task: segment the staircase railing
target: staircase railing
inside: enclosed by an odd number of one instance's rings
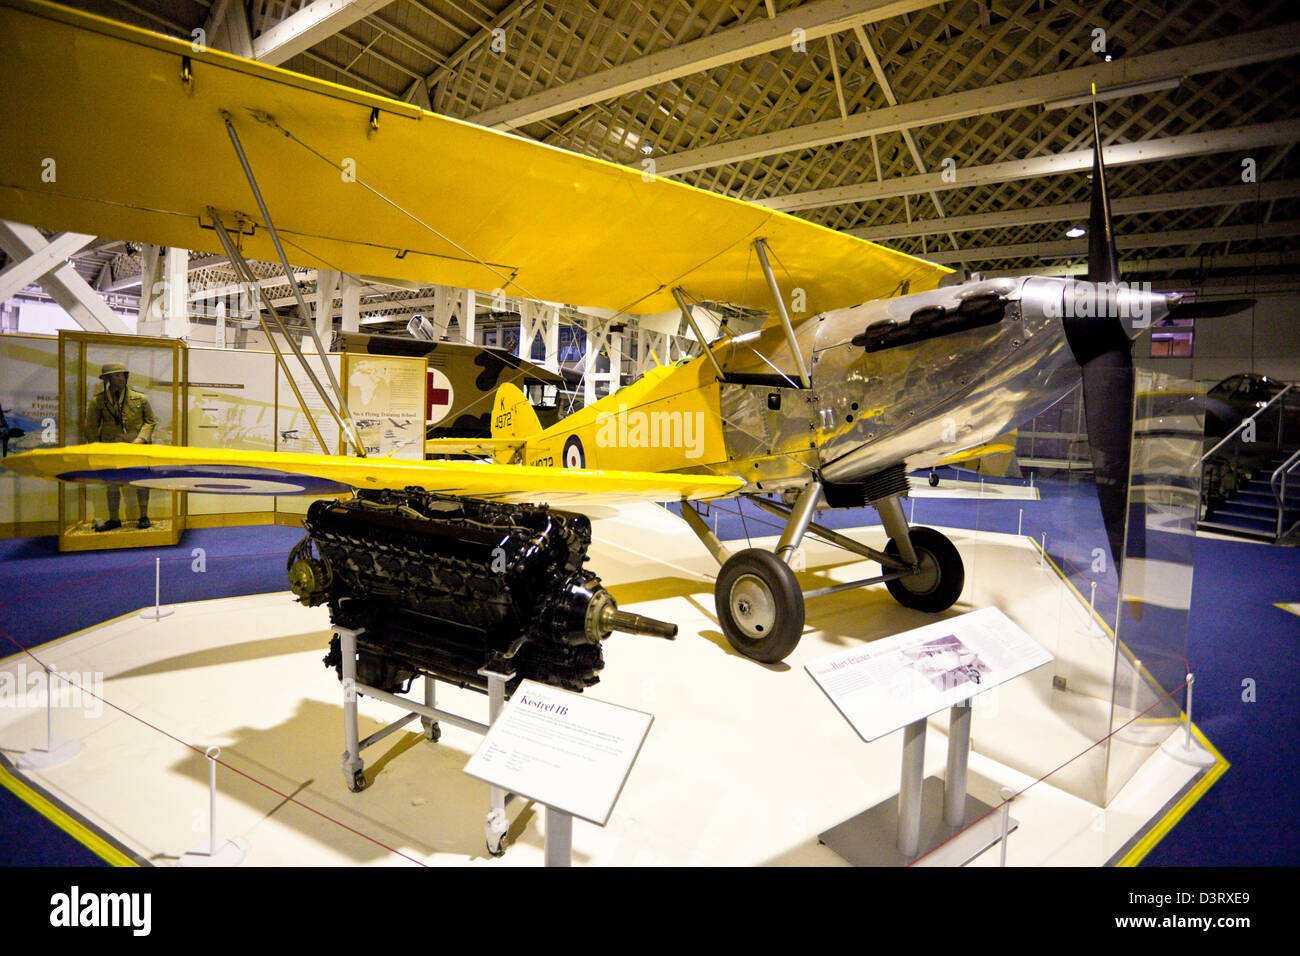
[[[1248,426],[1248,424],[1260,415],[1295,387],[1289,384],[1263,406],[1259,408],[1251,415],[1242,421],[1220,441],[1201,457],[1200,461],[1203,465],[1220,448]],[[1281,433],[1282,427],[1281,420],[1279,420],[1279,443],[1281,439]]]
[[[1278,511],[1277,529],[1276,538],[1280,540],[1287,529],[1283,527],[1287,510],[1286,493],[1287,476],[1300,465],[1300,449],[1296,452],[1274,471],[1270,479],[1270,487],[1277,503]]]
[[[1201,499],[1203,515],[1211,508],[1211,499],[1221,494],[1226,473],[1232,476],[1234,489],[1241,474],[1241,459],[1244,446],[1259,447],[1253,436],[1251,442],[1242,442],[1241,435],[1264,414],[1276,407],[1278,420],[1276,439],[1276,448],[1280,451],[1284,449],[1289,403],[1284,399],[1300,397],[1300,388],[1289,383],[1270,399],[1241,421],[1201,457]],[[1300,452],[1291,456],[1274,472],[1270,481],[1270,488],[1277,503],[1276,540],[1283,535],[1286,512],[1286,477],[1300,462]],[[1231,442],[1231,451],[1224,450],[1222,455],[1212,461]]]

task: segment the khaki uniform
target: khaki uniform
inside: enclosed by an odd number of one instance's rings
[[[158,421],[145,394],[124,387],[116,401],[106,382],[104,388],[92,397],[86,414],[84,442],[149,442]],[[120,526],[120,485],[109,484],[105,489],[110,521],[94,525],[96,531],[111,530]],[[135,489],[138,507],[138,527],[144,528],[150,525],[147,515],[150,492],[148,488],[139,487]]]
[[[106,387],[94,395],[89,404],[85,425],[85,442],[133,442],[138,438],[145,443],[149,442],[158,421],[152,410],[147,397],[142,393],[126,388],[124,401],[114,403]]]

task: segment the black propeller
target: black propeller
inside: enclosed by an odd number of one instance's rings
[[[1218,318],[1239,313],[1256,305],[1256,300],[1252,298],[1245,298],[1214,300],[1197,300],[1193,298],[1171,297],[1169,301],[1169,314],[1166,319],[1187,318]]]
[[[1134,380],[1131,341],[1115,309],[1097,309],[1097,314],[1084,316],[1066,314],[1064,321],[1067,340],[1082,369],[1082,386],[1086,425],[1102,515],[1117,572],[1123,566],[1126,510],[1130,466]],[[1118,256],[1113,234],[1096,102],[1092,106],[1094,133],[1094,156],[1089,228],[1088,281],[1098,283],[1119,282]]]

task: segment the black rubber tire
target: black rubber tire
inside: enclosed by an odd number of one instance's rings
[[[932,471],[929,476],[928,480],[930,487],[936,487],[940,484],[940,479],[938,474]]]
[[[788,566],[773,553],[759,549],[746,549],[735,554],[723,565],[715,586],[715,605],[721,627],[729,643],[742,655],[763,663],[774,663],[782,660],[792,652],[801,638],[805,619],[804,598],[793,573]],[[739,611],[732,603],[746,600],[747,593],[758,619],[737,618]],[[742,587],[742,594],[733,593]]]
[[[363,770],[354,771],[352,782],[349,786],[350,791],[356,793],[366,790],[367,782]]]
[[[904,607],[934,613],[948,609],[958,600],[964,587],[964,566],[960,554],[948,538],[934,529],[923,527],[910,528],[910,540],[924,570],[922,574],[894,579],[886,582],[889,593]],[[899,549],[892,538],[886,546],[885,553],[893,557],[899,557]]]

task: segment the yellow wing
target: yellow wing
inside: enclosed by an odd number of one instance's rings
[[[808,315],[935,284],[947,269],[781,213],[442,116],[401,103],[242,59],[37,0],[0,0],[0,143],[0,217],[43,227],[220,253],[206,208],[212,205],[229,228],[238,210],[246,214],[242,249],[251,259],[276,260],[220,115],[229,111],[292,263],[483,290],[502,288],[510,295],[646,314],[676,308],[670,290],[680,284],[690,296],[767,309],[771,303],[750,251],[753,240],[764,237],[779,263],[783,287],[804,289]],[[406,216],[365,188],[372,186],[410,213]]]
[[[425,440],[425,455],[463,455],[510,460],[517,453],[525,447],[524,440],[491,438],[442,438]]]
[[[729,495],[744,486],[739,478],[640,472],[602,471],[516,466],[457,461],[407,461],[121,443],[100,443],[30,451],[4,458],[3,465],[23,475],[74,482],[127,484],[168,490],[223,494],[326,495],[369,489],[399,489],[416,486],[432,492],[505,501],[575,505],[706,499]]]

